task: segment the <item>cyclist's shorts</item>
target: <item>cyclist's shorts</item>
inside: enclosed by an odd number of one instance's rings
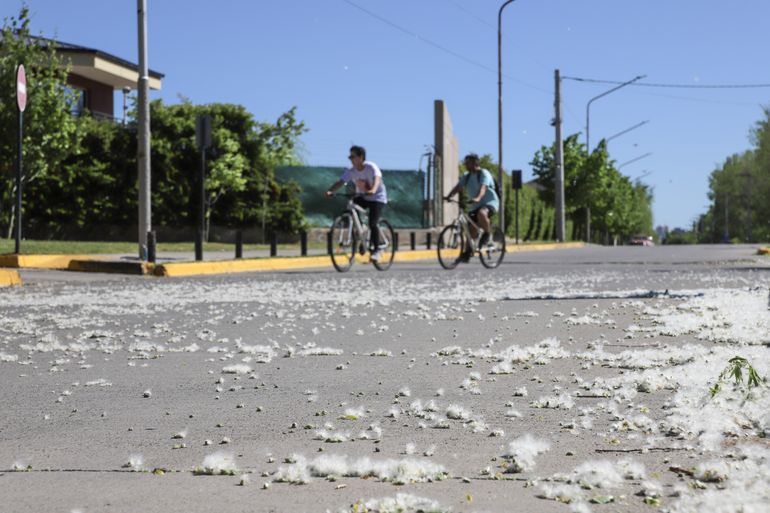
[[[489,205],[484,205],[473,211],[468,214],[471,219],[475,222],[477,222],[477,218],[478,212],[481,208],[486,208],[488,212],[488,217],[491,218],[496,212],[495,208]]]

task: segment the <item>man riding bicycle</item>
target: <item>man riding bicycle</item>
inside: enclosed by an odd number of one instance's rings
[[[481,168],[479,155],[470,152],[464,159],[464,165],[468,172],[461,176],[456,185],[446,197],[447,201],[463,187],[467,195],[469,204],[468,215],[483,231],[478,247],[484,246],[489,240],[491,229],[490,219],[499,209],[499,198],[495,191],[494,180],[491,174],[488,170]],[[460,257],[461,261],[468,262],[472,254],[469,240]],[[475,239],[477,235],[476,225],[470,224],[471,236]]]
[[[380,235],[377,226],[381,216],[382,210],[387,203],[387,193],[380,168],[374,162],[366,160],[366,151],[363,147],[354,145],[350,149],[349,159],[352,166],[346,169],[337,181],[324,193],[327,198],[332,196],[335,190],[349,182],[354,182],[357,196],[353,199],[356,204],[368,210],[368,218],[372,245],[370,259],[375,262],[379,261],[381,256],[380,246]]]

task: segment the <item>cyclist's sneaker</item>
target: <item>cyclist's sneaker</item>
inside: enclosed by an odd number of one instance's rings
[[[472,255],[472,251],[469,249],[465,249],[460,255],[457,259],[457,262],[464,263],[468,263],[470,260]]]
[[[490,235],[489,232],[484,232],[481,236],[480,240],[479,241],[479,247],[483,247],[486,246],[490,239]]]
[[[381,259],[382,253],[379,249],[373,252],[372,252],[370,256],[370,260],[373,262],[379,262]]]

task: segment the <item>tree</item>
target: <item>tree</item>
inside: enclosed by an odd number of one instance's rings
[[[67,70],[57,55],[54,41],[31,37],[29,9],[23,5],[18,16],[4,19],[0,40],[0,84],[5,84],[0,90],[0,226],[7,226],[6,234],[10,238],[15,214],[15,167],[17,159],[17,111],[14,88],[6,85],[16,83],[16,70],[19,64],[24,64],[27,76],[28,101],[24,115],[24,137],[23,141],[24,185],[39,180],[56,168],[66,158],[77,138],[77,125],[70,113],[70,106],[75,96],[65,87]],[[41,198],[30,198],[25,195],[25,203],[39,201]]]

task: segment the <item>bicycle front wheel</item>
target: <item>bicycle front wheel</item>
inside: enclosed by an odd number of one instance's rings
[[[336,270],[340,272],[346,272],[351,268],[354,262],[357,243],[356,238],[353,219],[350,214],[345,213],[334,219],[330,232],[331,244],[329,249],[332,262]]]
[[[393,228],[388,221],[384,219],[380,219],[377,225],[377,229],[379,230],[379,243],[377,249],[380,253],[380,258],[378,261],[374,261],[373,264],[378,270],[383,271],[389,269],[393,261],[395,253],[395,237]]]
[[[453,224],[445,227],[441,232],[438,239],[437,248],[438,259],[441,266],[445,269],[449,270],[453,269],[458,265],[461,252],[466,245],[465,237],[463,232],[459,226]]]
[[[488,242],[485,246],[480,248],[480,259],[483,266],[490,269],[498,267],[503,259],[506,250],[505,243],[505,237],[500,227],[497,226],[493,228],[492,233]]]

